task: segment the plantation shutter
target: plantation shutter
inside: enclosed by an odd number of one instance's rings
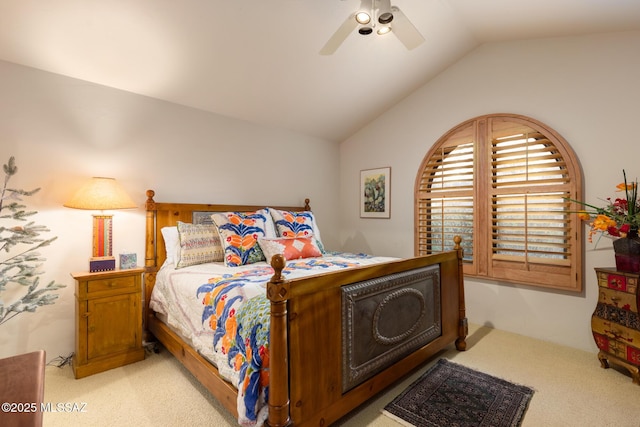
[[[572,196],[572,180],[565,161],[555,144],[544,134],[530,126],[513,120],[496,118],[491,120],[491,209],[492,213],[491,260],[491,277],[526,282],[534,280],[544,282],[549,285],[570,286],[572,252],[575,248],[571,238],[571,217],[566,200]]]
[[[432,152],[423,168],[417,184],[416,212],[417,224],[417,241],[416,253],[423,254],[451,250],[454,244],[453,239],[456,234],[462,237],[465,259],[471,263],[473,259],[474,160],[475,144],[474,137],[474,126],[470,124]]]
[[[575,158],[567,143],[552,130],[529,118],[512,115],[492,115],[473,119],[455,128],[440,139],[429,152],[422,163],[416,182],[416,256],[451,249],[454,235],[459,235],[463,238],[464,258],[464,271],[466,275],[496,279],[502,281],[579,291],[582,287],[582,241],[577,214],[569,211],[568,198],[577,199],[581,197],[581,174]]]

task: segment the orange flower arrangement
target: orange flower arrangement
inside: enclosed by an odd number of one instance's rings
[[[590,221],[589,242],[593,242],[593,234],[607,235],[614,238],[625,237],[632,231],[636,233],[640,225],[640,205],[638,199],[638,181],[627,183],[626,173],[623,169],[624,182],[617,185],[616,192],[625,192],[625,198],[606,198],[607,205],[603,207],[598,207],[581,201],[571,200],[583,206],[588,209],[579,211],[579,217],[583,220]]]

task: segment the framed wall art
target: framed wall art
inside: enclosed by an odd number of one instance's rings
[[[360,218],[390,218],[390,191],[391,167],[384,167],[375,169],[362,170],[360,176]]]

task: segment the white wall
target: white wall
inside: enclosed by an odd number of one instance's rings
[[[486,44],[479,47],[341,145],[340,156],[342,222],[341,239],[344,249],[405,257],[413,255],[413,197],[415,178],[422,159],[434,142],[452,127],[470,118],[489,113],[513,113],[525,115],[544,122],[562,135],[574,149],[583,166],[586,199],[593,202],[615,195],[615,185],[622,181],[622,168],[631,178],[640,176],[637,124],[640,119],[640,32],[623,33]],[[599,243],[597,250],[590,244],[586,245],[584,293],[579,294],[558,292],[470,279],[466,280],[467,315],[470,321],[595,352],[596,348],[590,331],[590,318],[597,302],[597,287],[593,267],[615,265],[610,241]],[[359,170],[391,165],[391,219],[360,219],[358,213]]]
[[[114,176],[140,205],[140,209],[114,212],[114,255],[127,250],[137,253],[139,266],[144,262],[144,204],[146,189],[155,189],[157,201],[299,205],[309,196],[322,231],[323,241],[328,249],[338,249],[337,219],[339,146],[335,143],[281,130],[264,127],[5,62],[0,62],[0,164],[6,164],[11,156],[15,156],[19,172],[10,180],[10,187],[22,189],[42,188],[39,193],[24,200],[29,210],[39,211],[32,220],[52,230],[46,237],[58,236],[57,240],[41,252],[46,259],[41,280],[43,284],[53,281],[66,285],[55,305],[40,308],[34,313],[21,314],[0,327],[0,357],[44,348],[48,360],[74,351],[74,284],[69,272],[87,270],[91,250],[92,212],[63,208],[63,204],[86,179],[92,176]]]

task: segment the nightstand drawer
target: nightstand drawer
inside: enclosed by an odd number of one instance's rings
[[[136,284],[136,277],[132,276],[126,276],[124,277],[119,277],[107,278],[92,280],[87,281],[87,293],[101,292],[105,291],[114,290],[123,290],[127,288],[135,288]]]

